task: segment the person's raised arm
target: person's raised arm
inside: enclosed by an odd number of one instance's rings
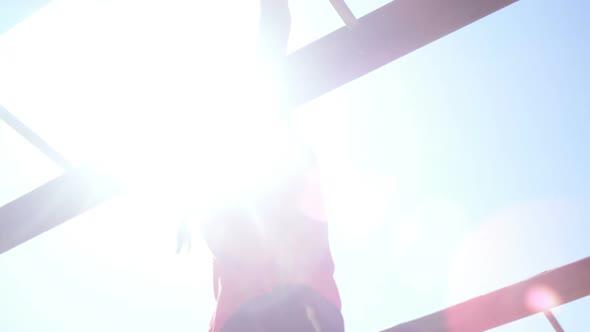
[[[291,15],[289,5],[289,0],[260,0],[259,29],[259,54],[264,60],[273,62],[282,61],[286,54],[287,47],[291,28]]]

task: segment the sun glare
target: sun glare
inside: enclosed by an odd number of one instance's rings
[[[164,197],[187,202],[197,197],[201,202],[237,188],[249,186],[269,171],[269,166],[283,157],[254,147],[264,144],[267,150],[278,151],[278,138],[277,117],[272,112],[275,94],[269,92],[276,84],[263,75],[255,60],[257,8],[255,1],[240,1],[230,10],[216,2],[171,1],[166,4],[128,0],[108,3],[91,1],[56,1],[3,37],[1,46],[4,52],[1,86],[5,92],[0,98],[11,111],[27,120],[51,142],[77,163],[91,163],[99,165],[123,182],[150,192],[165,192]]]
[[[123,264],[131,263],[164,278],[173,278],[174,271],[185,269],[182,259],[176,263],[166,263],[175,255],[175,224],[183,218],[194,223],[209,210],[232,202],[269,184],[261,183],[260,178],[271,182],[284,173],[290,157],[280,148],[287,138],[275,111],[276,83],[263,74],[255,59],[257,8],[255,1],[240,1],[232,11],[215,2],[174,1],[165,3],[131,1],[103,2],[55,1],[0,38],[0,102],[51,143],[76,164],[90,163],[101,168],[128,188],[126,198],[104,207],[109,211],[86,215],[71,227],[72,232],[62,244],[66,247],[73,246],[97,259]],[[201,257],[206,250],[195,235],[191,258]]]

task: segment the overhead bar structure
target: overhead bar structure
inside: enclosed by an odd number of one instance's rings
[[[369,73],[391,62],[503,8],[519,0],[395,0],[361,18],[353,29],[343,27],[304,47],[290,55],[287,62],[287,83],[293,105],[301,105],[328,92]]]
[[[17,117],[10,113],[7,109],[0,105],[0,120],[2,120],[9,126],[50,159],[66,171],[72,169],[72,164],[46,141],[22,122]]]
[[[590,257],[572,263],[543,273],[529,279],[461,303],[432,314],[401,324],[381,332],[482,332],[536,314],[590,295]],[[551,302],[550,307],[536,306],[533,299],[537,296],[543,299],[545,294],[547,302]]]
[[[87,166],[73,169],[64,174],[0,208],[0,254],[5,252],[75,217],[96,206],[123,189],[116,183],[96,169]]]
[[[556,332],[565,332],[563,328],[551,311],[552,310],[548,310],[544,312],[545,317],[546,317]]]
[[[354,29],[344,27],[316,41],[289,55],[287,62],[286,78],[294,106],[303,104],[360,77],[513,3],[518,0],[396,0],[359,19]],[[554,307],[590,295],[590,257],[584,259],[544,273],[532,278],[450,307],[441,311],[390,328],[382,332],[482,332],[534,314],[546,312],[552,308],[534,308],[527,304],[527,295],[537,287],[551,290],[557,295]],[[63,175],[0,208],[0,254],[9,250],[93,208],[120,192],[122,188],[95,169],[87,167],[70,169]]]
[[[290,87],[292,101],[297,105],[307,102],[325,93],[362,76],[390,62],[454,31],[509,5],[518,0],[394,0],[393,2],[378,9],[361,18],[354,30],[344,27],[316,41],[289,55],[287,63],[287,83]],[[105,199],[92,199],[83,202],[77,196],[64,196],[64,193],[73,192],[84,197],[84,190],[95,191],[80,171],[73,171],[0,208],[0,248],[5,248],[0,253],[34,237],[93,207]],[[47,216],[45,222],[42,214],[33,214],[30,210],[43,211]],[[26,232],[11,232],[26,228]],[[3,243],[8,240],[10,245]],[[76,181],[83,181],[79,185]]]

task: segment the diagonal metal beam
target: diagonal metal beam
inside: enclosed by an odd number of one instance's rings
[[[342,28],[314,42],[290,55],[287,62],[287,80],[295,104],[302,104],[359,77],[479,19],[518,0],[395,0],[395,1],[361,18],[354,29]],[[109,191],[102,191],[88,180],[96,175],[89,175],[87,170],[75,170],[0,208],[0,253],[5,251],[44,232],[93,207],[108,197]]]
[[[17,117],[10,113],[7,109],[0,105],[0,119],[4,121],[9,126],[35,147],[47,157],[65,170],[70,170],[73,166],[67,159],[56,150],[46,141],[22,122]]]
[[[97,170],[90,167],[81,167],[70,171],[0,208],[0,254],[21,244],[96,206],[118,192],[121,188]]]
[[[290,55],[287,62],[287,80],[293,104],[298,105],[305,103],[383,66],[511,4],[518,0],[394,0],[394,1],[362,17],[354,29],[344,27],[306,46]]]
[[[556,332],[565,332],[563,328],[551,310],[548,310],[544,312],[545,317],[546,317]]]
[[[353,30],[340,29],[309,45],[289,56],[287,78],[291,88],[293,101],[296,105],[304,103],[368,73],[392,61],[508,5],[518,0],[397,0],[360,19],[358,27]],[[590,257],[542,274],[527,280],[456,305],[432,314],[388,329],[382,332],[477,332],[487,330],[537,313],[544,309],[532,310],[526,301],[528,292],[536,286],[545,286],[559,295],[555,307],[590,295]],[[81,168],[69,172],[14,201],[0,208],[0,254],[94,207],[118,192],[120,188],[96,171],[88,168]]]
[[[547,289],[557,295],[551,307],[556,307],[590,295],[590,256],[576,262],[548,271],[529,279],[495,291],[485,295],[477,297],[435,313],[393,327],[381,332],[479,332],[488,330],[547,310],[552,308],[535,307],[531,302],[531,296],[535,290],[540,291]]]

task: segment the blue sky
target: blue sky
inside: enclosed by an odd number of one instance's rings
[[[590,233],[590,155],[589,151],[590,71],[590,28],[586,20],[590,7],[586,1],[524,0],[446,37],[302,107],[300,121],[325,166],[327,196],[332,220],[332,244],[349,332],[380,330],[590,255],[585,235]],[[184,214],[166,198],[202,201],[230,184],[219,185],[233,170],[218,171],[215,162],[226,160],[216,152],[232,146],[232,139],[220,140],[228,126],[252,124],[239,106],[255,97],[255,90],[236,91],[231,97],[219,92],[219,86],[239,86],[240,80],[227,81],[245,63],[249,63],[256,20],[255,1],[243,1],[233,17],[220,19],[222,4],[186,8],[180,1],[166,7],[129,0],[115,4],[97,1],[56,1],[0,37],[0,102],[75,162],[97,162],[130,179],[138,189],[0,256],[0,331],[205,330],[213,305],[207,252],[199,242],[191,255],[174,256],[174,222]],[[0,203],[8,202],[61,172],[2,123],[0,127]],[[293,5],[294,25],[291,48],[296,49],[340,26],[327,1],[299,0]],[[589,325],[590,299],[585,298],[554,310],[566,331],[582,331]],[[545,319],[538,315],[501,327],[494,331],[552,331]],[[348,0],[357,15],[369,12],[388,1]],[[234,21],[240,29],[223,30],[224,19]],[[145,189],[156,188],[165,195],[150,194]],[[171,173],[181,173],[184,178],[171,178]],[[207,112],[215,102],[215,115]]]

